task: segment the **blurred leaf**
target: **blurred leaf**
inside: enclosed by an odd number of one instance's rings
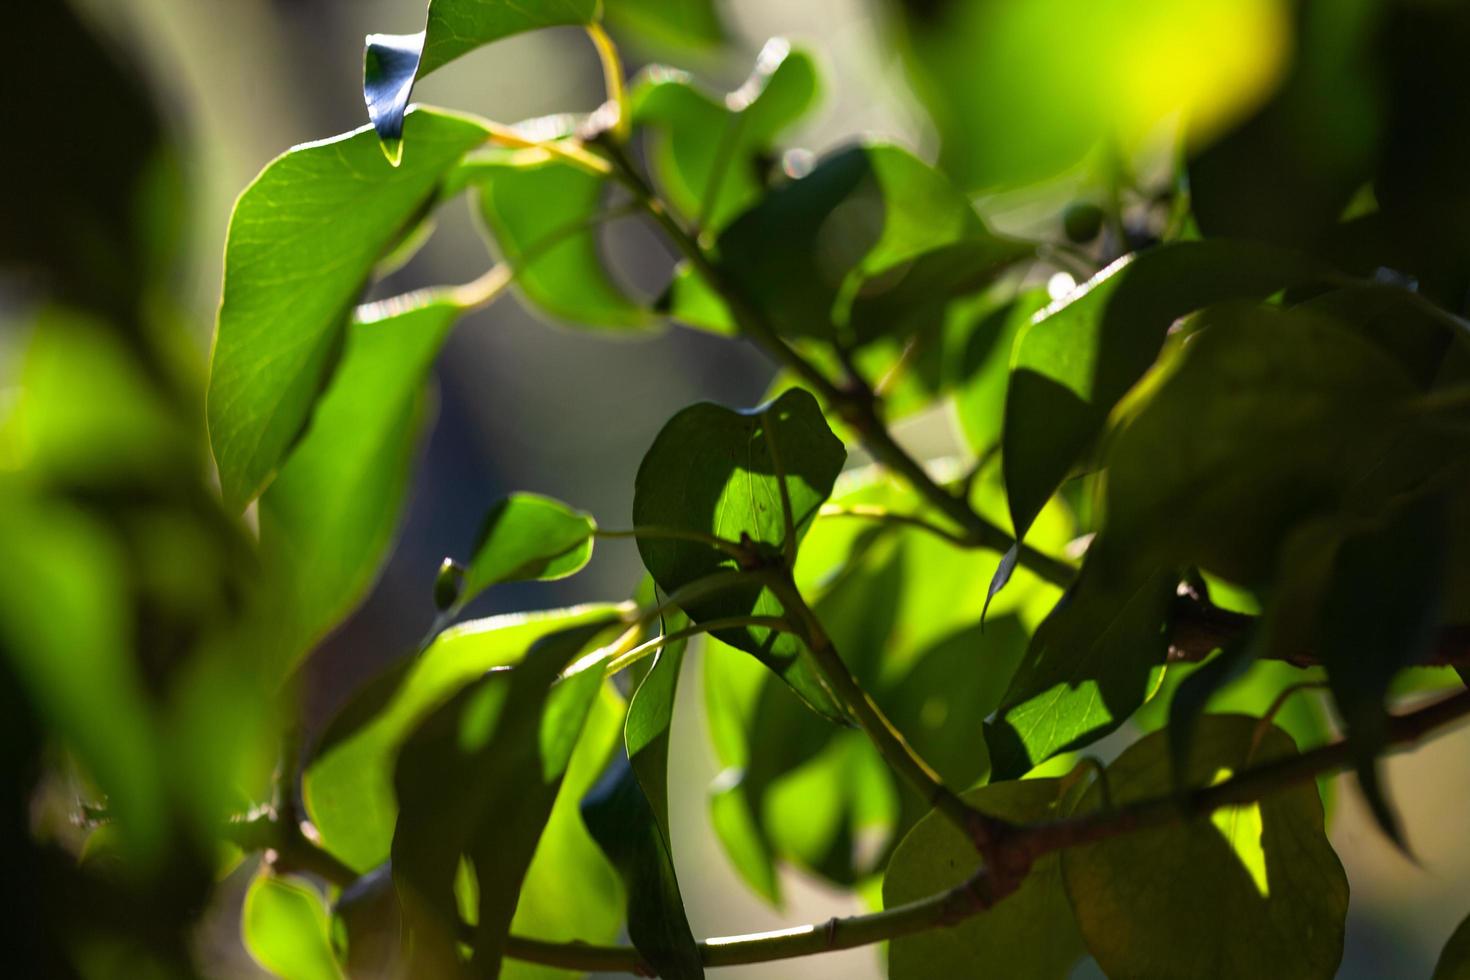
[[[1440,500],[1430,498],[1407,504],[1384,525],[1347,538],[1336,551],[1331,580],[1320,610],[1320,639],[1323,660],[1336,705],[1352,748],[1359,782],[1381,829],[1401,847],[1405,846],[1399,825],[1378,779],[1377,757],[1387,743],[1386,697],[1390,683],[1400,670],[1420,662],[1434,650],[1438,636],[1442,569],[1445,555]]]
[[[598,240],[598,224],[605,214],[606,179],[534,150],[497,152],[492,156],[477,159],[466,168],[477,191],[478,209],[504,260],[515,269],[514,284],[532,306],[559,319],[580,326],[617,328],[648,327],[653,322],[648,310],[627,295],[604,267]]]
[[[702,228],[718,230],[756,201],[765,190],[767,158],[778,136],[811,108],[817,98],[819,85],[812,57],[776,38],[763,46],[751,75],[739,89],[719,99],[708,94],[682,72],[655,66],[640,74],[629,90],[630,108],[633,123],[649,131],[649,164],[661,192],[684,218]]]
[[[1180,0],[1116,6],[1077,0],[1037,0],[1015,4],[968,0],[908,0],[902,4],[906,62],[916,91],[934,118],[943,141],[941,162],[967,188],[979,189],[1026,183],[1061,174],[1103,143],[1133,151],[1175,118],[1188,118],[1199,141],[1251,109],[1271,92],[1289,56],[1290,27],[1285,4],[1272,0]]]
[[[460,309],[442,298],[365,322],[361,317],[349,327],[342,362],[317,407],[304,437],[259,503],[261,557],[283,606],[274,616],[276,630],[269,654],[271,676],[284,677],[307,651],[361,601],[376,578],[398,525],[418,438],[426,412],[422,390],[434,360]]]
[[[666,424],[643,459],[636,478],[633,511],[634,524],[694,531],[737,540],[744,536],[757,546],[776,552],[786,545],[782,495],[771,446],[784,468],[796,536],[803,537],[847,458],[845,449],[829,429],[813,396],[801,389],[791,389],[763,407],[741,413],[710,403],[698,403],[679,412]],[[845,719],[800,643],[787,633],[777,633],[763,626],[718,630],[716,637],[752,654],[784,678],[813,709],[836,722]],[[645,565],[661,589],[670,594],[687,584],[736,565],[733,558],[706,545],[691,541],[639,538],[638,547]],[[749,586],[690,603],[685,610],[695,622],[748,615],[781,615],[779,601],[757,580]]]
[[[516,34],[550,26],[592,23],[599,12],[599,0],[546,0],[530,5],[512,0],[430,0],[426,30],[412,35],[370,34],[365,41],[364,94],[370,117],[389,159],[397,165],[401,158],[401,142],[405,139],[415,142],[415,154],[425,151],[418,146],[425,137],[411,132],[405,137],[405,114],[416,80],[479,47]]]
[[[590,516],[553,499],[531,493],[515,493],[496,503],[486,516],[473,557],[470,561],[459,601],[461,605],[492,585],[522,580],[552,580],[567,577],[584,567],[591,555],[595,524]]]
[[[1349,883],[1324,831],[1321,802],[1310,783],[1280,790],[1256,803],[1225,808],[1208,817],[1188,819],[1062,852],[1062,870],[1071,904],[1089,950],[1107,975],[1221,977],[1279,975],[1306,978],[1334,976],[1341,959]],[[1187,772],[1190,786],[1209,786],[1251,766],[1295,754],[1291,740],[1277,729],[1248,716],[1222,715],[1203,719]],[[1160,731],[1133,744],[1107,768],[1108,786],[1116,806],[1169,794],[1171,781],[1167,735]],[[1077,812],[1094,811],[1102,805],[1100,783],[1091,785]]]
[[[1167,649],[1166,619],[1177,579],[1170,574],[1122,567],[1098,552],[1091,552],[1079,578],[1037,630],[987,735],[995,779],[1014,779],[1063,750],[1081,747],[1118,728],[1154,691]]]
[[[50,731],[72,750],[109,801],[131,859],[144,868],[161,858],[166,844],[167,819],[162,753],[146,693],[126,640],[132,629],[124,556],[99,525],[65,503],[32,501],[13,493],[0,494],[0,648]]]
[[[398,241],[433,197],[436,185],[465,152],[486,139],[478,124],[451,115],[420,111],[412,115],[408,126],[418,145],[414,160],[396,169],[383,160],[371,132],[362,130],[327,141],[299,146],[271,163],[241,196],[232,215],[225,262],[225,280],[211,371],[208,406],[210,436],[227,508],[238,513],[266,486],[309,421],[314,403],[331,375],[344,342],[348,320],[375,263]]]
[[[607,6],[603,13],[612,28],[655,42],[700,47],[718,45],[726,40],[726,32],[716,0],[617,0]]]
[[[879,291],[884,282],[870,282],[885,272],[899,281],[917,269],[921,292],[926,277],[981,275],[1015,256],[1015,248],[990,237],[969,201],[922,161],[895,145],[874,144],[849,147],[823,158],[809,174],[773,189],[720,233],[718,242],[721,269],[748,300],[758,305],[781,333],[788,336],[857,340],[856,330],[875,330],[885,307],[880,297],[860,300],[864,288]],[[924,255],[947,246],[954,247],[938,257]]]
[[[517,667],[486,674],[429,715],[405,742],[394,768],[394,786],[400,809],[392,846],[393,873],[414,938],[414,973],[458,976],[456,876],[462,856],[470,859],[478,889],[471,971],[497,975],[522,885],[574,751],[603,682],[601,663],[586,664],[562,678],[564,672],[616,618],[606,616],[547,635],[533,643]]]
[[[108,317],[118,334],[131,334],[142,346],[155,340],[143,331],[144,302],[167,270],[161,267],[168,239],[176,235],[180,219],[174,152],[165,125],[142,76],[86,25],[71,3],[50,2],[19,5],[5,11],[8,37],[42,39],[46,43],[16,44],[0,64],[0,89],[7,93],[6,128],[25,144],[0,157],[0,185],[12,189],[0,227],[0,267],[34,274],[34,286],[52,300]],[[86,140],[66,138],[62,117],[86,117]]]
[[[343,974],[335,959],[330,941],[327,912],[321,897],[312,887],[296,879],[278,877],[263,869],[251,882],[245,896],[241,922],[244,944],[256,962],[276,976],[289,980],[340,980]]]
[[[949,928],[931,930],[892,941],[888,969],[893,980],[922,980],[973,975],[978,963],[988,975],[1062,980],[1085,953],[1063,885],[1058,855],[1048,855],[1036,863],[1017,892],[995,907]],[[883,883],[883,907],[891,909],[962,884],[978,867],[973,843],[937,813],[930,813],[915,825],[891,857]],[[1021,823],[1057,819],[1061,813],[1062,780],[1032,779],[986,786],[964,793],[964,800],[985,814]]]
[[[1432,980],[1470,980],[1470,917],[1466,917],[1456,929],[1444,946],[1434,970]]]
[[[359,872],[367,871],[388,858],[398,806],[393,795],[392,765],[402,742],[430,712],[489,670],[518,662],[533,643],[558,631],[604,620],[616,608],[609,605],[591,605],[561,610],[511,614],[461,624],[445,630],[423,654],[392,669],[358,692],[330,725],[303,777],[303,799],[326,848]]]
[[[1393,408],[1414,392],[1401,367],[1343,324],[1311,313],[1242,306],[1212,309],[1173,370],[1131,420],[1124,420],[1108,447],[1107,520],[1103,533],[1142,560],[1196,564],[1237,583],[1259,584],[1276,570],[1279,549],[1290,528],[1312,515],[1329,514],[1346,505],[1373,506],[1379,492],[1397,492],[1399,472],[1377,472],[1407,427],[1394,419]]]
[[[1023,538],[1036,514],[1104,428],[1111,410],[1156,360],[1168,329],[1178,318],[1204,307],[1232,299],[1263,298],[1285,287],[1315,280],[1324,274],[1321,267],[1301,257],[1263,246],[1229,242],[1178,242],[1119,260],[1062,300],[1039,312],[1017,340],[1005,408],[1004,467],[1016,536]]]

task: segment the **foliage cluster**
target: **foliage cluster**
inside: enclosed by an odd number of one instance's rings
[[[708,0],[431,0],[423,33],[368,37],[364,79],[370,126],[284,153],[241,194],[229,228],[221,306],[205,398],[171,339],[165,301],[172,186],[167,137],[137,85],[99,53],[71,83],[89,92],[115,164],[95,182],[80,145],[38,156],[0,258],[41,272],[23,369],[0,430],[0,617],[5,876],[23,961],[55,974],[190,976],[189,930],[222,868],[264,851],[241,921],[251,955],[279,976],[549,976],[608,969],[669,977],[886,941],[892,977],[1065,977],[1084,956],[1113,976],[1333,976],[1341,960],[1349,885],[1326,834],[1334,771],[1351,768],[1385,835],[1401,839],[1395,809],[1378,777],[1381,756],[1470,714],[1470,320],[1470,90],[1460,66],[1470,20],[1463,5],[1383,0],[1350,3],[911,0],[882,9],[894,52],[941,140],[936,164],[894,142],[862,138],[814,158],[781,143],[821,96],[814,57],[778,39],[765,44],[746,83],[724,95],[664,66],[626,78],[612,34],[676,50],[722,44],[725,28]],[[557,323],[623,336],[674,323],[755,343],[781,368],[764,405],[693,404],[669,419],[638,466],[630,525],[609,527],[571,505],[526,492],[492,503],[480,534],[423,585],[439,616],[418,650],[363,689],[311,744],[301,745],[291,692],[303,659],[361,602],[392,544],[430,408],[429,373],[456,320],[508,293]],[[674,690],[695,651],[721,776],[708,798],[712,827],[749,888],[777,903],[783,863],[857,891],[874,911],[782,934],[698,941],[681,901],[668,805]],[[419,77],[514,33],[581,27],[605,70],[609,100],[593,112],[504,124],[409,102]],[[574,575],[600,539],[633,538],[648,575],[627,600],[460,622],[465,604],[497,584]],[[363,293],[423,243],[435,211],[466,197],[494,255],[480,279],[362,304]],[[600,230],[620,219],[650,221],[679,261],[652,299],[627,286]],[[893,436],[893,422],[947,410],[964,451],[955,459],[921,460]],[[80,859],[34,828],[57,783],[77,789],[90,832]],[[1077,200],[1030,235],[998,233],[987,216],[1012,194],[1045,201],[1064,185]],[[40,4],[29,29],[92,44],[63,6]],[[1470,971],[1470,924],[1448,943],[1438,977]],[[1120,728],[1137,737],[1106,761],[1084,753]],[[21,52],[6,69],[48,77],[44,53]],[[1057,45],[1060,23],[1086,41]]]

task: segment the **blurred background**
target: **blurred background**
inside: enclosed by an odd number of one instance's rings
[[[308,719],[319,724],[357,685],[412,648],[432,619],[431,585],[441,557],[466,553],[488,505],[510,489],[540,491],[587,509],[608,526],[627,526],[637,463],[662,424],[676,409],[701,398],[743,407],[758,403],[774,372],[746,345],[676,328],[650,340],[626,340],[545,325],[508,297],[461,322],[438,364],[439,415],[423,450],[397,548],[368,600],[311,661],[306,693]],[[182,146],[181,169],[189,197],[176,300],[200,365],[207,356],[218,293],[226,225],[234,197],[268,161],[291,145],[362,126],[361,38],[369,32],[412,32],[422,25],[422,4],[416,0],[85,0],[76,6],[143,70]],[[1350,784],[1341,783],[1332,834],[1353,888],[1343,977],[1427,976],[1443,942],[1470,904],[1470,851],[1463,802],[1470,798],[1470,732],[1462,732],[1390,763],[1388,773],[1418,865],[1393,849],[1373,827]],[[827,73],[823,105],[794,135],[793,143],[817,152],[862,134],[881,133],[932,157],[938,147],[889,44],[882,12],[862,0],[741,0],[726,7],[733,43],[720,53],[627,49],[629,70],[666,56],[697,72],[717,91],[737,87],[766,38],[781,35],[812,50]],[[785,908],[770,909],[740,884],[708,828],[704,798],[717,767],[702,725],[697,656],[684,673],[671,769],[671,799],[680,875],[694,932],[699,936],[759,931],[858,911],[855,901],[788,871]],[[502,121],[594,107],[604,98],[599,62],[581,30],[551,30],[501,41],[432,75],[417,88],[416,100],[465,109]],[[586,571],[570,580],[494,589],[468,611],[473,615],[627,596],[642,571],[631,544],[607,542]],[[448,208],[428,246],[380,288],[385,295],[428,284],[468,281],[486,269],[488,256],[463,204]],[[605,232],[609,259],[632,287],[655,292],[674,260],[643,225],[621,221]],[[201,944],[206,967],[219,978],[261,976],[239,946],[237,901],[249,873],[240,871],[214,911]],[[999,195],[987,203],[994,221],[1021,226],[1055,221],[1075,182],[1066,177],[1021,201]],[[1269,89],[1290,59],[1290,38],[1267,30],[1251,40],[1241,71]],[[856,978],[882,975],[873,949],[803,960],[803,976]],[[943,415],[913,422],[906,436],[939,453],[954,445]],[[1053,22],[1039,27],[1065,58],[1080,36]],[[730,977],[790,977],[791,964],[723,970]],[[1181,66],[1173,84],[1189,84],[1188,65]]]

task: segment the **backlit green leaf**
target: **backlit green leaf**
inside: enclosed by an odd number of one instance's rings
[[[269,165],[241,196],[233,214],[226,251],[223,295],[213,356],[208,401],[209,432],[226,505],[237,512],[264,489],[306,427],[314,404],[338,362],[350,316],[375,265],[432,201],[438,183],[463,154],[486,138],[479,125],[452,115],[419,110],[406,123],[418,147],[413,161],[395,169],[382,158],[370,129],[295,148]]]
[[[1039,312],[1017,340],[1005,410],[1004,465],[1012,517],[1018,536],[1024,536],[1034,518],[1103,429],[1111,410],[1156,359],[1168,328],[1179,318],[1203,307],[1233,299],[1264,298],[1281,289],[1321,277],[1321,268],[1291,253],[1256,245],[1218,241],[1175,243],[1120,260],[1063,299]]]
[[[889,975],[895,980],[921,980],[978,975],[1025,978],[1066,978],[1085,950],[1063,887],[1059,857],[1050,854],[1036,863],[1017,892],[997,906],[952,927],[932,930],[894,940],[889,951]],[[883,883],[883,904],[887,909],[925,898],[962,883],[980,867],[972,842],[941,815],[932,812],[914,826],[891,857]],[[1062,780],[1035,779],[989,785],[964,793],[964,800],[985,814],[1018,822],[1033,822],[1061,817]]]
[[[533,151],[503,151],[475,161],[467,170],[478,197],[480,214],[498,246],[502,258],[515,269],[514,284],[531,306],[563,321],[587,327],[647,327],[653,322],[649,312],[628,296],[605,269],[599,250],[598,225],[605,211],[606,179],[552,157]]]
[[[693,46],[715,45],[725,40],[725,29],[715,0],[617,0],[605,6],[604,13],[611,27],[659,43]]]
[[[1169,573],[1133,573],[1094,551],[1076,583],[1036,631],[997,716],[986,732],[996,778],[1016,778],[1060,751],[1088,744],[1116,728],[1153,693],[1167,650],[1166,618],[1176,581]]]
[[[1229,977],[1276,975],[1309,978],[1334,976],[1341,959],[1349,882],[1324,832],[1322,806],[1313,784],[1306,783],[1277,791],[1259,801],[1062,852],[1062,870],[1074,912],[1089,950],[1107,975]],[[1223,714],[1203,719],[1186,772],[1190,786],[1212,785],[1251,766],[1295,754],[1290,738],[1256,718]],[[1107,778],[1114,806],[1170,793],[1171,781],[1167,734],[1160,732],[1138,741],[1107,767]],[[1101,786],[1095,782],[1077,808],[1084,813],[1102,806]]]
[[[241,921],[242,935],[246,948],[258,964],[284,980],[339,980],[343,975],[335,960],[329,936],[327,914],[321,895],[302,880],[279,877],[263,869],[252,881],[245,897]]]
[[[642,461],[635,481],[633,524],[665,527],[716,535],[734,541],[747,537],[753,544],[778,553],[786,544],[786,523],[775,459],[783,467],[796,539],[804,535],[831,489],[847,453],[828,427],[814,398],[803,389],[790,389],[768,405],[743,413],[709,403],[696,404],[677,413],[664,427]],[[721,640],[753,654],[782,676],[814,709],[835,720],[843,717],[798,641],[764,627],[743,627],[716,632]],[[638,547],[646,567],[666,594],[719,571],[736,568],[733,557],[699,542],[640,537]],[[684,608],[694,621],[750,615],[780,615],[782,610],[774,595],[758,581],[691,603]]]
[[[392,765],[401,743],[424,717],[486,671],[518,662],[533,643],[549,634],[605,618],[615,607],[593,605],[570,609],[504,615],[447,628],[423,654],[390,671],[358,693],[327,730],[302,782],[307,811],[322,837],[325,848],[362,873],[387,859],[397,811],[392,782]]]
[[[460,310],[442,298],[370,321],[360,318],[349,327],[342,362],[318,406],[305,436],[260,501],[260,536],[262,556],[283,606],[274,616],[275,638],[270,651],[273,675],[282,676],[365,596],[384,558],[399,521],[424,411],[423,389],[434,359]]]
[[[558,501],[536,494],[516,493],[498,502],[486,516],[474,555],[469,563],[459,601],[460,605],[488,587],[505,582],[528,580],[552,580],[569,576],[582,568],[590,558],[595,524],[589,515],[572,509]]]
[[[660,190],[684,218],[702,228],[718,229],[758,200],[766,182],[760,159],[770,154],[778,136],[811,108],[819,93],[816,72],[811,56],[778,39],[768,42],[759,54],[753,73],[739,89],[721,98],[709,95],[682,72],[660,67],[648,68],[634,82],[629,93],[633,123],[647,130],[650,167]]]
[[[469,858],[477,886],[471,971],[498,974],[520,890],[588,716],[604,683],[600,661],[560,676],[617,619],[606,617],[553,633],[533,643],[518,666],[486,674],[429,715],[402,747],[394,771],[394,786],[400,809],[392,846],[393,873],[414,938],[415,973],[458,974],[456,880],[462,858]]]

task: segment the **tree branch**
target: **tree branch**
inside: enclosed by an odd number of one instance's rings
[[[1015,826],[995,842],[990,863],[955,888],[895,908],[772,932],[707,939],[698,946],[706,967],[744,965],[847,949],[957,924],[993,906],[1020,887],[1034,862],[1047,854],[1201,816],[1222,807],[1249,803],[1352,764],[1352,753],[1345,741],[1339,741],[1252,767],[1216,785],[1047,822]],[[274,814],[266,813],[228,824],[224,836],[245,849],[274,849],[278,868],[314,873],[335,884],[346,885],[357,879],[354,871],[310,841],[304,832],[275,823]],[[512,958],[572,970],[615,971],[652,977],[652,971],[634,947],[554,942],[510,936],[505,951]],[[1469,689],[1415,710],[1389,718],[1389,747],[1400,750],[1470,715]]]

